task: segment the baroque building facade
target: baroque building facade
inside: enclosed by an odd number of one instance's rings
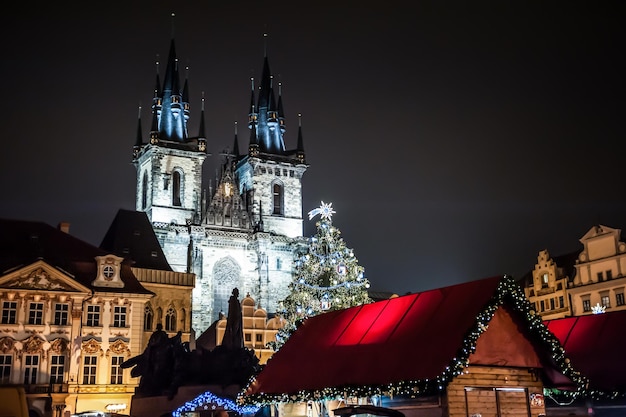
[[[582,250],[555,257],[550,256],[546,249],[539,252],[538,261],[531,273],[523,281],[524,289],[527,297],[534,306],[536,311],[546,320],[571,316],[578,316],[626,309],[625,295],[626,283],[626,244],[621,239],[621,230],[602,225],[597,225],[590,228],[580,240],[583,246]]]
[[[303,239],[302,196],[302,177],[308,167],[305,161],[301,125],[298,129],[297,146],[291,150],[285,147],[286,126],[280,89],[277,96],[267,55],[264,59],[259,89],[255,91],[253,79],[251,99],[248,109],[249,141],[246,154],[240,154],[236,132],[232,150],[225,155],[215,187],[205,192],[203,185],[203,163],[209,155],[204,120],[204,98],[201,107],[198,135],[189,135],[188,128],[190,112],[188,79],[181,86],[174,40],[172,39],[163,81],[157,76],[152,103],[152,120],[149,134],[144,138],[140,121],[133,153],[133,162],[136,168],[136,210],[146,213],[169,264],[176,271],[195,274],[196,279],[192,297],[191,326],[198,335],[209,328],[227,308],[229,297],[233,288],[238,288],[241,294],[250,294],[266,311],[276,312],[279,301],[286,296],[291,279],[294,254],[307,242]]]
[[[175,272],[164,263],[165,258],[157,244],[141,244],[148,252],[151,262],[145,262],[138,256],[118,256],[115,251],[95,247],[70,235],[69,225],[63,224],[58,228],[39,222],[0,219],[0,384],[24,385],[31,416],[60,417],[69,413],[92,411],[129,414],[131,400],[139,381],[131,375],[130,370],[120,367],[123,362],[143,352],[150,332],[146,328],[145,312],[148,305],[160,305],[159,293],[164,306],[170,304],[170,297],[190,301],[194,275]],[[180,321],[172,321],[170,337],[180,331],[189,338],[190,331],[189,317]],[[133,230],[135,238],[143,231],[148,231],[147,240],[157,241],[146,219],[147,228]]]

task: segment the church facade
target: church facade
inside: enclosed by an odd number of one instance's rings
[[[246,152],[241,154],[236,133],[233,148],[221,161],[220,176],[215,188],[204,189],[203,165],[209,154],[204,125],[204,98],[201,109],[198,135],[190,135],[187,128],[190,117],[189,89],[187,80],[181,85],[174,40],[172,39],[163,81],[157,76],[152,103],[152,118],[149,134],[144,137],[139,120],[137,137],[133,151],[133,162],[136,168],[136,210],[146,212],[168,262],[175,271],[196,274],[196,282],[192,297],[192,326],[197,334],[204,331],[226,311],[231,290],[236,287],[243,294],[250,294],[266,312],[276,312],[279,303],[287,294],[292,277],[292,266],[295,253],[307,242],[303,237],[302,178],[307,168],[300,125],[297,134],[297,146],[291,150],[285,147],[286,128],[280,89],[277,95],[267,55],[265,56],[259,88],[255,91],[253,79],[248,117],[249,139]]]

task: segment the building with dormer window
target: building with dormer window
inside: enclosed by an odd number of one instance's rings
[[[120,365],[125,361],[143,352],[148,337],[161,318],[153,317],[148,330],[145,326],[147,305],[170,305],[169,325],[172,336],[181,330],[188,339],[190,332],[189,306],[194,275],[176,273],[165,263],[159,263],[157,254],[153,263],[139,262],[128,254],[95,247],[70,235],[68,224],[56,228],[40,222],[0,219],[0,384],[24,385],[31,417],[61,417],[66,412],[77,413],[88,411],[130,413],[131,400],[139,381]],[[169,294],[163,304],[148,287],[154,287],[162,295]],[[152,229],[148,226],[148,240],[156,242]],[[145,243],[145,247],[152,259],[151,246]]]

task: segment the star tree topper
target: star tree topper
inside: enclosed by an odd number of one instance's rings
[[[322,200],[321,202],[321,206],[312,210],[308,213],[309,217],[309,221],[310,220],[317,215],[320,214],[322,220],[323,219],[328,219],[326,220],[332,221],[332,215],[336,213],[333,209],[332,207],[332,203],[325,204]]]

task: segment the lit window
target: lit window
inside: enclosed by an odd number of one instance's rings
[[[616,306],[623,306],[625,303],[624,293],[616,293]]]
[[[63,383],[63,378],[65,367],[65,356],[61,355],[53,355],[51,358],[50,379],[50,383]]]
[[[98,305],[88,305],[87,308],[87,315],[86,326],[95,327],[100,326],[100,306]]]
[[[68,324],[68,319],[69,305],[64,303],[58,303],[56,304],[55,305],[55,309],[54,324],[57,325],[63,325],[63,326]]]
[[[39,302],[32,302],[29,306],[29,318],[28,323],[32,325],[39,325],[43,324],[43,303]]]
[[[549,278],[549,274],[547,273],[543,273],[542,278],[542,288],[544,288],[548,287]]]
[[[96,384],[97,362],[97,356],[85,356],[83,364],[83,384]]]
[[[0,355],[0,384],[6,384],[10,383],[11,372],[12,366],[12,355]]]
[[[26,355],[24,365],[24,385],[33,384],[37,384],[37,378],[39,363],[39,355]]]
[[[4,301],[2,305],[2,313],[1,324],[16,324],[17,308],[17,301]]]
[[[589,299],[585,299],[584,301],[583,299],[583,311],[586,312],[590,312],[591,310],[591,303]]]
[[[123,361],[123,356],[111,356],[111,373],[110,384],[123,384],[123,370],[120,365]]]
[[[114,308],[113,321],[113,327],[126,327],[126,307],[124,306],[115,306]]]
[[[610,298],[608,295],[605,295],[601,296],[601,305],[605,307],[606,308],[610,308]]]

